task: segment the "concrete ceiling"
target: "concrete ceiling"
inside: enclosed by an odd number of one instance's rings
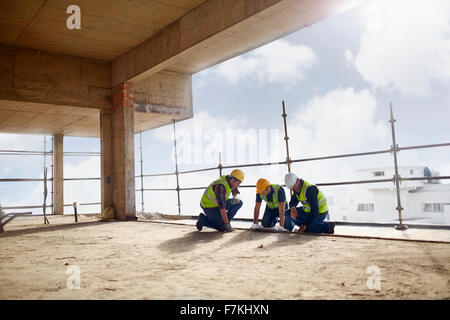
[[[0,44],[10,46],[110,62],[129,51],[207,0],[86,0],[15,0],[13,1],[0,1]],[[71,136],[99,137],[99,110],[97,109],[16,101],[0,100],[0,132],[30,134],[50,134],[60,133]],[[180,117],[166,115],[135,112],[135,133],[162,126]],[[81,9],[81,22],[82,26],[80,30],[69,30],[66,26],[66,19],[70,16],[66,12],[67,6],[77,4]]]
[[[27,134],[43,134],[52,135],[57,133],[61,133],[65,135],[72,136],[99,137],[99,109],[74,107],[69,106],[53,105],[2,100],[0,103],[0,132],[6,133]]]
[[[120,56],[152,36],[160,30],[204,2],[204,0],[78,0],[1,0],[0,5],[0,44],[88,58],[110,61]],[[66,26],[66,20],[71,15],[66,13],[67,7],[76,3],[81,9],[81,30],[69,30]]]
[[[4,133],[23,134],[43,134],[47,135],[62,134],[66,136],[93,137],[100,137],[99,109],[75,107],[70,106],[54,105],[24,102],[0,100],[0,132]],[[174,120],[182,120],[186,118],[184,115],[171,115],[152,113],[134,112],[134,132],[137,133],[169,124]]]

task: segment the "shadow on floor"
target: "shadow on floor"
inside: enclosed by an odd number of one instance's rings
[[[159,249],[167,252],[173,254],[188,252],[199,247],[204,243],[210,243],[216,240],[227,238],[229,239],[220,245],[221,248],[229,248],[240,243],[252,241],[262,241],[264,248],[275,249],[279,249],[280,247],[294,245],[296,246],[301,245],[313,240],[318,239],[318,237],[293,233],[281,233],[257,232],[249,230],[237,230],[230,234],[211,230],[199,232],[196,230],[182,236],[165,241],[158,245]],[[269,237],[273,238],[276,234],[276,240],[264,241]]]
[[[199,232],[196,230],[186,234],[181,237],[176,238],[165,241],[158,245],[158,248],[164,251],[171,253],[179,253],[191,251],[199,246],[203,243],[208,243],[220,239],[224,236],[224,233],[217,231],[207,231]]]
[[[229,247],[242,242],[247,241],[253,241],[260,240],[264,248],[269,249],[273,248],[277,249],[284,246],[296,245],[294,246],[302,245],[308,242],[313,240],[317,240],[319,237],[312,235],[304,234],[300,234],[296,232],[292,233],[280,233],[262,232],[247,230],[240,230],[236,235],[226,242],[223,246],[225,247]],[[275,238],[277,240],[263,241],[270,237],[271,239]]]

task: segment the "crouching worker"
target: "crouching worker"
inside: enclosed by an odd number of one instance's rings
[[[300,179],[293,173],[288,173],[285,177],[285,185],[294,192],[289,203],[289,208],[285,213],[285,218],[298,226],[300,232],[321,233],[328,233],[333,234],[334,232],[335,222],[324,222],[324,220],[328,214],[328,207],[326,198],[320,190],[314,185],[310,184],[302,179]],[[296,207],[299,202],[304,206]]]
[[[234,217],[239,209],[241,208],[243,203],[239,198],[234,197],[239,194],[238,187],[244,179],[244,172],[238,169],[234,169],[230,175],[223,176],[217,180],[213,181],[206,189],[201,199],[201,203],[200,204],[203,211],[199,216],[196,226],[199,231],[202,231],[203,226],[212,228],[222,232],[229,232],[233,231],[230,222]],[[233,194],[233,198],[229,199],[230,194]]]
[[[262,200],[266,201],[266,205],[262,221],[262,226],[265,228],[273,228],[279,220],[279,226],[289,231],[294,228],[294,224],[285,218],[284,214],[287,206],[285,191],[281,185],[271,184],[267,179],[262,178],[257,181],[256,188],[256,201],[254,211],[253,228],[257,227]]]

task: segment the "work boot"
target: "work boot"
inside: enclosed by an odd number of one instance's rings
[[[329,234],[334,234],[335,222],[329,222],[330,228]]]
[[[201,223],[200,222],[200,215],[196,224],[196,226],[199,232],[200,231],[201,231],[203,227]],[[202,214],[201,212],[200,214]]]

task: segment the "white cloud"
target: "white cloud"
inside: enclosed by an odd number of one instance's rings
[[[240,127],[245,126],[246,120],[242,118],[232,118],[220,119],[215,117],[211,115],[207,112],[200,112],[194,115],[196,117],[176,123],[177,138],[181,136],[187,132],[193,132],[200,126],[204,129],[215,129],[213,128],[224,130],[231,127]],[[153,131],[153,136],[162,142],[169,143],[173,142],[173,125],[168,125]]]
[[[71,204],[76,201],[79,203],[88,203],[101,202],[101,185],[99,180],[89,180],[83,181],[66,181],[64,184],[64,204]],[[101,176],[100,163],[100,157],[89,157],[88,159],[75,164],[64,164],[64,178],[96,178]],[[95,206],[80,206],[78,212],[82,213],[89,212],[98,212],[100,209],[100,205]],[[70,207],[65,207],[65,213],[73,213],[73,209]]]
[[[380,140],[387,141],[388,135],[388,126],[384,123],[375,121],[376,99],[367,89],[357,92],[352,88],[334,90],[323,96],[313,98],[305,104],[298,107],[294,112],[289,122],[290,150],[292,159],[351,153],[366,151],[369,145]],[[355,169],[352,165],[352,161],[328,160],[330,161],[318,161],[301,163],[295,166],[302,168],[303,173],[307,171],[307,176],[318,182],[340,179],[347,180],[355,176]]]
[[[293,45],[285,40],[277,40],[252,51],[248,54],[236,57],[225,62],[213,68],[212,73],[234,84],[244,79],[246,80],[250,79],[256,81],[260,84],[273,83],[280,83],[289,87],[306,78],[306,71],[313,67],[317,61],[316,55],[312,49],[304,45]]]
[[[354,58],[353,54],[350,50],[346,50],[345,52],[345,56],[348,61],[354,63]]]
[[[88,158],[88,159],[76,164],[69,163],[64,165],[64,178],[85,178],[100,177],[101,172],[100,167],[100,156],[93,156]]]
[[[362,146],[371,139],[376,138],[385,138],[385,124],[379,122],[375,122],[373,118],[376,110],[376,99],[369,90],[363,90],[356,93],[353,87],[342,89],[337,89],[329,92],[323,96],[318,96],[314,97],[305,104],[300,106],[294,114],[290,129],[296,131],[301,130],[306,139],[300,139],[300,143],[297,147],[309,147],[307,153],[311,155],[324,154],[349,151]]]
[[[430,93],[433,81],[448,81],[450,77],[450,0],[433,0],[429,1],[413,0],[379,0],[373,1],[362,7],[363,16],[366,21],[366,27],[362,35],[359,49],[354,58],[354,65],[364,78],[376,88],[390,89],[394,88],[404,94],[409,94],[418,96]],[[352,61],[353,56],[351,52],[346,52],[346,56]]]
[[[43,151],[43,145],[44,137],[40,135],[32,135],[12,134],[0,133],[0,144],[2,149],[7,150],[16,150],[39,151]],[[47,151],[51,149],[51,143],[50,136],[47,136]]]
[[[176,128],[178,161],[180,165],[192,165],[213,166],[218,164],[220,152],[222,154],[222,164],[257,162],[279,161],[281,150],[278,143],[282,133],[278,130],[270,130],[259,128],[250,128],[244,118],[229,118],[225,117],[217,118],[206,112],[201,112],[191,119],[179,123]],[[170,125],[157,130],[152,135],[157,139],[163,142],[173,144],[173,129]],[[174,161],[174,150],[172,147],[172,161]]]
[[[347,67],[352,68],[354,68],[354,61],[355,59],[353,53],[349,50],[347,49],[344,53],[346,59],[346,63]]]

